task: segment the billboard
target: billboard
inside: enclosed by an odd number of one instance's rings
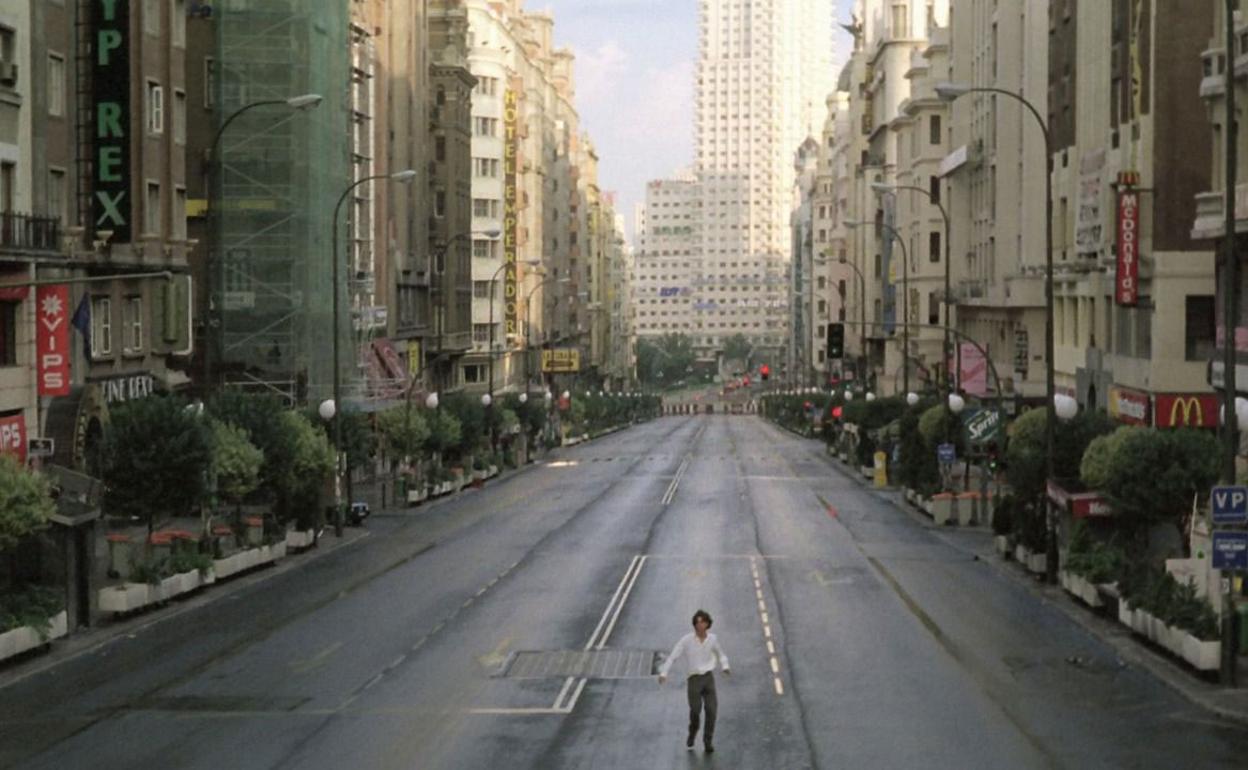
[[[1155,398],[1155,425],[1159,428],[1181,428],[1185,427],[1204,428],[1217,428],[1221,403],[1218,394],[1166,394],[1158,393]]]
[[[1147,426],[1151,424],[1150,417],[1151,400],[1149,394],[1122,387],[1114,386],[1108,390],[1108,412],[1111,417],[1118,421],[1126,424]]]
[[[1119,187],[1117,218],[1117,248],[1115,294],[1116,303],[1121,306],[1135,306],[1138,301],[1139,263],[1139,232],[1140,222],[1139,199],[1140,193],[1133,187],[1138,181],[1136,174],[1124,172],[1119,175]]]
[[[504,139],[504,203],[502,237],[505,268],[504,273],[504,318],[505,336],[510,337],[518,334],[517,319],[517,279],[518,207],[517,173],[519,145],[518,120],[518,92],[514,86],[505,91],[503,117]]]
[[[95,54],[92,58],[91,96],[94,116],[94,145],[92,217],[92,232],[112,231],[111,243],[129,243],[132,239],[132,202],[130,192],[131,161],[130,46],[130,21],[129,0],[92,0],[92,23],[95,34]]]
[[[39,396],[64,396],[70,393],[69,310],[69,292],[67,284],[38,286],[36,293],[37,304],[36,313],[37,318],[36,343],[38,390]]]
[[[575,348],[557,348],[548,350],[543,350],[541,360],[543,373],[575,373],[580,371],[580,350]]]

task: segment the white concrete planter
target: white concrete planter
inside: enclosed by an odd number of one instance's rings
[[[487,477],[487,471],[483,469],[479,470],[474,469],[472,472],[472,477],[474,481],[484,481]]]
[[[842,452],[837,454],[837,459],[843,463],[848,462],[848,458],[847,453]]]
[[[1063,570],[1059,572],[1063,589],[1087,605],[1094,608],[1104,606],[1096,587],[1080,575]]]
[[[1046,570],[1046,557],[1044,553],[1029,553],[1027,564],[1028,571],[1037,574],[1043,574]]]
[[[921,505],[922,510],[929,515],[933,515],[934,505],[932,498],[924,499]]]
[[[0,634],[0,660],[8,658],[42,646],[67,634],[67,611],[62,611],[49,619],[50,627],[46,638],[40,635],[38,630],[29,626],[19,627]]]
[[[1130,629],[1134,629],[1134,611],[1128,605],[1126,601],[1120,598],[1118,605],[1118,619],[1120,623]]]
[[[223,559],[213,560],[213,570],[216,578],[223,579],[266,563],[278,560],[287,554],[287,541],[282,541],[275,545],[241,551]]]
[[[302,531],[298,530],[290,530],[286,532],[286,545],[288,549],[298,550],[310,547],[314,542],[314,532],[311,530]]]
[[[1217,670],[1220,664],[1221,652],[1221,645],[1219,641],[1203,641],[1183,631],[1182,635],[1181,656],[1196,669],[1203,671]]]
[[[418,490],[409,489],[407,493],[407,500],[408,504],[417,504],[423,502],[429,497],[428,487],[423,487]]]
[[[906,501],[910,503],[915,503],[916,497],[916,493],[912,488],[906,487],[904,493]]]
[[[1002,556],[1008,555],[1010,549],[1008,536],[998,535],[994,537],[994,543],[997,553]]]
[[[494,465],[490,465],[488,469],[487,478],[491,478],[499,474],[499,468]]]
[[[1030,552],[1023,544],[1016,544],[1014,551],[1014,559],[1022,565],[1026,567]]]
[[[944,525],[951,521],[953,513],[953,498],[950,496],[939,495],[932,498],[930,511],[934,521],[938,525]]]
[[[162,579],[153,594],[159,594],[155,601],[167,601],[182,593],[182,575],[178,574]]]
[[[152,586],[144,583],[123,583],[123,584],[102,589],[98,592],[98,606],[101,611],[122,613],[132,611],[148,604]]]
[[[874,477],[874,466],[861,466],[860,469],[860,473],[866,478],[870,479]]]

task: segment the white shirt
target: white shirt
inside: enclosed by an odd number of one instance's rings
[[[687,634],[678,641],[668,657],[660,667],[660,675],[666,678],[674,662],[681,657],[685,660],[689,676],[704,674],[713,671],[717,658],[723,671],[729,671],[729,661],[718,641],[715,634],[708,632],[704,640],[699,640],[694,632]]]

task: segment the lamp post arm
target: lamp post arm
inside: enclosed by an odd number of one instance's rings
[[[288,103],[284,100],[262,100],[245,105],[232,113],[222,124],[217,130],[210,145],[210,158],[215,159],[217,152],[217,148],[225,131],[232,122],[243,114],[255,108],[265,106],[284,105]]]

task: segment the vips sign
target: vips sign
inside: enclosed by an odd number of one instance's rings
[[[1157,428],[1181,428],[1185,427],[1208,428],[1217,428],[1220,404],[1217,394],[1156,394],[1155,399],[1155,423]]]
[[[1135,188],[1138,184],[1138,175],[1131,172],[1122,172],[1118,179],[1120,192],[1118,197],[1116,298],[1117,304],[1124,306],[1136,306],[1138,299],[1139,261],[1139,193]]]
[[[64,285],[50,285],[37,287],[37,317],[36,344],[38,392],[42,396],[64,396],[70,393],[69,323],[68,312],[68,287]]]
[[[27,440],[24,419],[21,413],[15,415],[0,417],[0,454],[7,454],[15,456],[23,463],[25,463],[27,454]]]
[[[1108,411],[1111,417],[1124,424],[1150,426],[1150,399],[1148,394],[1120,387],[1111,387],[1108,394]]]
[[[95,148],[92,210],[93,232],[112,231],[112,243],[131,242],[130,153],[131,140],[130,67],[130,0],[91,0],[94,43],[92,62],[92,97],[95,118],[93,122]]]

